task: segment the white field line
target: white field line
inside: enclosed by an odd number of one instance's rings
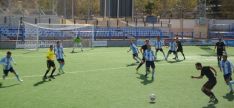
[[[105,68],[90,70],[82,71],[78,71],[66,72],[66,74],[74,74],[88,72],[94,72],[99,71],[112,70],[116,70],[128,68],[129,67],[119,67],[117,68]],[[44,75],[31,75],[29,76],[21,76],[21,78],[32,78],[37,77],[41,77]],[[6,78],[9,79],[13,79],[16,77],[9,77],[11,78]],[[2,79],[1,77],[0,79]]]

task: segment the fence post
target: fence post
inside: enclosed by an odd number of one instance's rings
[[[194,37],[194,32],[192,32],[192,40]]]
[[[51,24],[51,18],[49,18],[49,24]]]
[[[35,18],[35,22],[33,23],[37,24],[38,20],[37,22],[37,18]]]
[[[119,19],[117,19],[117,27],[119,27]]]
[[[7,18],[8,17],[4,16],[4,24],[8,23],[7,22]]]
[[[74,17],[73,22],[75,25],[76,23],[76,19]]]
[[[97,19],[96,21],[96,25],[97,27],[99,23]]]

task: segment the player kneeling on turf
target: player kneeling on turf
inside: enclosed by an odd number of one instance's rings
[[[8,50],[6,57],[2,58],[0,62],[0,64],[1,64],[5,65],[3,67],[4,76],[3,74],[3,79],[5,79],[8,75],[9,72],[13,73],[13,75],[14,73],[18,81],[22,82],[24,80],[20,79],[20,78],[17,72],[15,72],[15,70],[13,68],[12,63],[11,65],[12,61],[15,65],[16,63],[12,57],[11,56],[12,53],[9,51]]]
[[[152,69],[152,80],[154,80],[155,75],[154,77],[155,71],[155,63],[154,65],[155,57],[154,53],[151,49],[151,46],[149,45],[147,45],[147,49],[144,54],[144,55],[146,62],[146,72],[145,77],[147,77],[147,76],[150,72],[150,66]]]

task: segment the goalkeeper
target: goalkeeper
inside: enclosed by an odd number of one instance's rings
[[[80,47],[82,52],[83,52],[83,46],[81,41],[83,40],[78,36],[77,37],[73,39],[74,44],[73,47],[72,53],[75,53],[75,48],[79,46]]]

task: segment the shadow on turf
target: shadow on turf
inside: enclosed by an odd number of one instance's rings
[[[215,104],[208,104],[207,106],[201,107],[204,108],[216,108]]]
[[[3,86],[1,82],[0,87],[1,88],[7,88],[19,85],[20,84],[15,84],[4,86]]]
[[[47,80],[49,81],[45,80],[47,81],[40,81],[34,84],[35,87],[45,83],[51,81],[51,79]]]
[[[127,64],[126,67],[135,66],[139,64],[137,63],[130,63],[132,64]]]
[[[152,78],[151,80],[147,80],[149,79],[145,78],[145,75],[137,73],[137,74],[140,76],[136,78],[143,80],[140,82],[144,85],[146,85],[152,83],[153,82]]]
[[[228,100],[229,101],[234,101],[234,94],[227,93],[224,97],[223,95],[223,98]]]
[[[167,62],[172,64],[173,63],[178,63],[184,61],[182,60],[178,60],[174,61],[167,61]]]
[[[202,54],[201,56],[216,56],[216,55],[213,49],[212,49],[208,46],[199,46],[199,48],[207,52],[209,54],[204,55],[206,54]]]

